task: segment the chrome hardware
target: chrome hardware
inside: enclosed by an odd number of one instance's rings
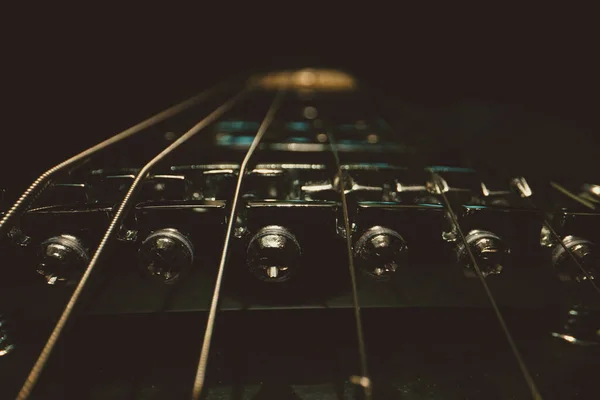
[[[395,198],[397,199],[404,195],[411,195],[412,201],[416,204],[442,204],[438,198],[434,195],[430,193],[430,188],[426,186],[418,184],[410,184],[402,183],[396,180],[395,194]]]
[[[600,204],[600,185],[592,184],[584,184],[581,188],[581,192],[579,195],[579,197],[592,203],[596,205]]]
[[[246,216],[244,212],[240,211],[236,217],[236,220],[233,231],[233,235],[238,239],[242,238],[248,233]]]
[[[354,247],[354,256],[358,267],[367,274],[377,279],[384,280],[388,280],[402,263],[407,250],[407,246],[404,240],[397,232],[390,229],[379,226],[374,226],[366,231],[358,240]]]
[[[41,261],[36,271],[45,278],[47,283],[51,285],[65,284],[70,285],[76,283],[79,279],[85,267],[89,261],[89,256],[82,242],[77,237],[70,235],[65,234],[48,239],[41,244]]]
[[[272,225],[261,228],[251,240],[247,250],[247,265],[251,272],[261,280],[268,282],[280,282],[288,280],[293,273],[297,266],[301,251],[300,245],[294,235],[285,228],[280,226]]]
[[[143,241],[139,251],[142,266],[149,275],[167,284],[173,283],[192,266],[194,258],[194,252],[193,245],[187,237],[177,230],[172,228],[167,228],[153,232]]]
[[[481,188],[482,200],[476,197],[473,199],[475,203],[484,204],[495,206],[507,207],[510,206],[510,202],[507,197],[511,195],[511,190],[505,190],[502,188],[493,187],[489,182],[487,185],[483,182],[480,183]]]
[[[446,210],[444,213],[445,224],[446,228],[442,232],[442,240],[448,243],[454,243],[458,241],[459,237],[458,227],[453,221],[452,216],[449,211]]]
[[[584,184],[582,187],[583,194],[582,192],[581,198],[585,196],[586,199],[591,201],[595,203],[600,203],[600,185],[592,184]]]
[[[28,236],[23,233],[20,229],[16,227],[12,227],[8,233],[9,234],[7,234],[10,240],[11,240],[17,245],[21,247],[26,247],[31,241],[31,237]]]
[[[598,260],[597,254],[594,254],[595,244],[585,239],[569,235],[562,239],[563,245],[557,242],[552,251],[552,265],[556,268],[560,280],[568,282],[573,281],[579,282],[588,280],[588,277],[594,280],[594,268]],[[571,257],[566,252],[565,247],[575,256],[581,266],[585,271],[581,270],[577,265],[573,265]]]
[[[458,240],[458,236],[456,230],[449,230],[451,231],[443,232],[442,233],[442,240],[446,241],[444,242],[452,243],[456,242]]]
[[[352,195],[358,193],[363,193],[368,194],[369,192],[378,194],[383,193],[383,187],[379,186],[374,186],[362,185],[358,183],[348,174],[344,173],[341,182],[339,176],[335,176],[332,187],[339,192],[343,188],[345,195]]]
[[[442,203],[436,196],[430,195],[423,195],[425,196],[416,197],[414,202],[416,203],[414,204],[436,204],[441,205]]]
[[[6,319],[0,314],[0,357],[4,356],[12,352],[15,346],[12,342],[8,332]]]
[[[491,232],[482,230],[473,230],[464,237],[476,258],[482,274],[485,277],[492,275],[500,274],[507,263],[510,254],[510,250],[499,236]],[[466,278],[477,277],[476,273],[464,244],[461,240],[456,247],[457,262],[463,266]]]
[[[437,175],[436,174],[433,180],[426,182],[426,189],[429,193],[436,194],[446,193],[446,192],[450,191],[450,188],[447,182],[441,176]]]
[[[569,309],[565,315],[563,315],[560,328],[550,333],[554,337],[563,340],[568,343],[581,346],[598,345],[600,342],[600,322],[596,313],[595,317],[587,308],[580,305],[575,305]]]
[[[127,242],[136,242],[138,238],[138,233],[140,233],[136,230],[131,230],[124,227],[118,232],[118,233],[116,237],[118,241]]]
[[[541,229],[540,234],[540,245],[545,248],[551,248],[556,242],[553,235],[552,236],[552,232],[548,227],[548,226],[544,224]]]
[[[524,177],[518,177],[511,180],[511,185],[516,188],[519,194],[522,198],[526,198],[531,197],[533,193],[528,183]]]

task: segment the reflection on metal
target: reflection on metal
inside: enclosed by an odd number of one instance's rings
[[[556,241],[550,230],[549,230],[547,225],[543,225],[540,232],[540,244],[542,247],[549,248],[553,246]]]
[[[542,398],[520,352],[517,347],[493,295],[487,283],[484,275],[478,263],[478,260],[469,242],[465,236],[461,228],[457,217],[445,193],[443,184],[444,180],[432,170],[430,170],[431,177],[431,181],[435,186],[436,191],[442,200],[447,211],[447,215],[451,223],[456,229],[458,235],[472,264],[471,264],[484,289],[500,325],[503,331],[522,374],[528,386],[533,399],[537,400]]]
[[[468,168],[459,167],[445,166],[428,166],[430,167],[426,167],[426,171],[439,172],[447,172],[466,173],[473,173],[476,171],[475,170]]]
[[[339,190],[342,206],[344,229],[348,259],[349,274],[351,279],[351,283],[353,306],[356,328],[361,375],[351,378],[363,387],[363,392],[365,400],[371,400],[373,389],[369,378],[367,358],[360,307],[358,295],[353,251],[352,246],[352,230],[349,215],[347,198],[344,190]],[[334,139],[333,134],[329,133],[328,138],[334,158],[337,171],[337,180],[343,184],[344,171],[342,169],[339,155],[338,146]]]
[[[308,194],[320,192],[325,191],[330,191],[334,190],[334,188],[333,184],[329,183],[320,183],[314,184],[310,183],[312,184],[308,184],[301,186],[301,191],[304,193]]]
[[[397,232],[387,228],[379,226],[374,226],[366,231],[358,240],[354,247],[354,254],[357,266],[363,271],[372,277],[379,280],[389,280],[403,262],[406,254],[407,248],[405,241]]]
[[[26,235],[17,227],[12,227],[10,231],[9,231],[7,235],[9,239],[10,239],[17,245],[21,247],[26,247],[31,241],[31,237],[30,237]]]
[[[247,265],[250,271],[259,279],[266,282],[282,282],[287,280],[291,277],[298,265],[301,254],[301,248],[295,236],[285,228],[280,226],[266,226],[259,230],[251,240],[247,250]]]
[[[117,240],[124,242],[136,242],[138,238],[138,233],[140,233],[136,230],[128,229],[127,228],[123,226],[116,236]]]
[[[49,285],[71,285],[76,283],[79,279],[89,259],[89,257],[85,248],[79,239],[71,235],[60,235],[49,239],[42,243],[41,248],[41,260],[36,271],[46,280]]]
[[[7,323],[5,318],[0,314],[0,357],[5,356],[12,352],[15,347],[12,341],[7,327]]]
[[[247,175],[254,175],[266,177],[276,177],[281,176],[285,174],[285,170],[283,169],[269,168],[256,168],[247,173],[249,174]]]
[[[518,178],[514,178],[511,182],[511,185],[515,187],[522,198],[526,198],[531,197],[533,193],[528,183],[524,177],[516,177]]]
[[[507,195],[511,193],[509,190],[490,190],[484,182],[481,182],[481,189],[483,196],[487,197],[494,196],[502,196]]]
[[[397,182],[396,185],[396,191],[397,193],[410,192],[424,192],[427,190],[426,186],[420,185],[408,185]]]
[[[152,277],[168,284],[176,282],[180,277],[184,273],[190,268],[193,263],[194,257],[194,251],[192,243],[187,237],[177,230],[172,228],[168,228],[151,233],[142,243],[139,253],[144,271]]]
[[[341,152],[357,152],[357,151],[378,153],[392,153],[396,152],[401,153],[406,153],[415,152],[414,148],[401,144],[386,142],[380,142],[376,144],[372,144],[365,146],[366,142],[361,140],[353,140],[338,144],[339,150]],[[326,151],[329,147],[329,145],[322,141],[324,137],[317,134],[317,140],[321,143],[279,143],[263,144],[261,148],[279,151],[310,152],[321,152]],[[248,145],[239,147],[248,147]]]
[[[558,338],[567,342],[570,343],[578,345],[594,345],[598,343],[592,342],[590,342],[579,340],[574,337],[570,335],[563,334],[556,332],[552,332],[551,335],[556,338]]]
[[[402,166],[394,165],[386,163],[354,163],[352,164],[345,164],[341,165],[341,170],[358,171],[378,171],[382,170],[387,171],[404,171],[408,169]]]
[[[149,178],[150,179],[156,179],[175,180],[184,180],[187,178],[183,175],[154,175]]]
[[[192,399],[199,399],[202,394],[204,386],[209,353],[211,348],[212,338],[224,272],[229,250],[229,245],[231,238],[234,234],[234,228],[237,222],[236,216],[241,190],[242,182],[249,162],[254,152],[258,147],[265,133],[270,127],[281,104],[288,85],[286,84],[280,87],[259,128],[240,166],[240,171],[238,175],[232,201],[217,275],[214,288],[208,317],[196,373],[193,386]]]
[[[350,377],[350,382],[355,385],[360,386],[364,389],[365,393],[371,393],[372,391],[372,382],[369,377],[363,376],[358,376],[354,375]],[[366,395],[367,398],[370,395]]]
[[[437,175],[436,174],[435,179],[436,180],[431,180],[426,183],[426,189],[429,193],[436,194],[440,194],[448,192],[450,189],[448,184],[441,176]]]
[[[347,173],[343,172],[342,175],[344,179],[340,180],[339,175],[334,178],[333,187],[338,193],[343,187],[345,195],[357,194],[369,192],[383,193],[383,187],[379,186],[370,186],[362,185],[358,183]]]
[[[593,278],[589,273],[588,269],[581,264],[580,261],[573,251],[570,251],[561,237],[555,230],[547,219],[544,219],[544,225],[546,229],[542,231],[542,235],[549,233],[552,237],[552,239],[548,238],[545,242],[550,243],[557,243],[565,252],[556,252],[559,254],[567,254],[573,264],[586,278],[585,280],[589,282],[595,291],[600,294],[600,288],[595,283]],[[514,185],[520,193],[521,197],[530,199],[529,200],[532,207],[536,208],[531,201],[532,192],[524,178],[517,178],[512,181]],[[554,188],[560,190],[558,185],[552,182]],[[565,190],[564,194],[568,195],[572,194],[563,188]],[[557,258],[562,259],[562,256]]]
[[[510,254],[510,250],[501,239],[500,237],[491,232],[480,230],[473,230],[466,235],[465,239],[477,261],[483,277],[500,274],[508,262]],[[464,267],[465,276],[476,279],[477,275],[463,242],[459,242],[456,248],[457,261]]]
[[[481,182],[482,195],[483,194],[485,196],[489,196],[491,193],[488,189],[484,182]]]
[[[594,313],[585,307],[580,305],[575,305],[562,315],[561,327],[551,332],[551,336],[564,341],[570,344],[581,346],[591,346],[600,344],[600,320],[597,312]]]
[[[258,169],[293,169],[314,170],[325,170],[326,166],[323,164],[289,164],[283,163],[285,164],[259,164],[255,167]]]
[[[552,254],[552,264],[556,269],[561,281],[569,282],[570,281],[581,282],[595,279],[594,275],[598,260],[598,254],[595,253],[595,244],[583,238],[568,235],[562,240],[562,244],[556,244],[553,249]],[[572,263],[572,261],[566,252],[570,252],[576,259],[580,267]]]
[[[579,196],[594,203],[600,203],[600,185],[590,184],[584,184],[582,187],[583,193]]]
[[[173,166],[169,168],[173,171],[198,170],[207,171],[217,171],[231,169],[236,170],[240,168],[239,164],[223,163],[221,164],[207,164],[189,165]]]

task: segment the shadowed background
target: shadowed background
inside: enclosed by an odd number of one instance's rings
[[[475,29],[455,36],[453,29],[430,30],[424,27],[406,33],[390,24],[386,33],[373,30],[379,23],[373,19],[366,25],[340,21],[333,24],[333,36],[306,22],[304,31],[280,30],[281,21],[271,27],[228,21],[226,30],[217,23],[200,23],[181,32],[178,21],[155,21],[142,28],[119,28],[99,18],[101,22],[44,20],[12,35],[6,42],[4,64],[5,125],[2,137],[5,154],[0,159],[0,181],[12,198],[44,170],[65,158],[223,79],[248,73],[293,67],[332,67],[345,69],[374,90],[378,105],[392,125],[420,146],[442,153],[462,152],[481,155],[493,164],[510,165],[525,172],[567,175],[595,168],[597,118],[596,78],[592,52],[593,38],[589,32],[575,31],[560,24],[542,27],[535,23],[521,33],[507,28],[489,35]]]

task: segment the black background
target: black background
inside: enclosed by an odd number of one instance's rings
[[[446,10],[435,9],[413,20],[412,14],[376,9],[373,5],[349,16],[344,9],[324,17],[323,10],[292,4],[281,9],[248,13],[229,4],[229,10],[216,11],[209,8],[174,18],[160,11],[151,18],[142,10],[100,12],[94,9],[83,16],[76,10],[37,10],[18,15],[7,14],[8,31],[3,40],[4,120],[0,169],[3,185],[12,191],[21,190],[40,173],[61,160],[222,79],[244,73],[290,67],[321,66],[343,68],[380,92],[391,120],[418,134],[440,138],[440,146],[449,150],[460,147],[463,139],[498,163],[514,163],[525,168],[574,173],[595,168],[598,94],[595,32],[594,25],[584,21],[585,12],[560,10],[552,17],[538,10],[524,16],[524,10],[513,10],[504,15],[462,14],[460,20]],[[462,132],[471,112],[476,119],[483,109],[496,113],[476,137]]]

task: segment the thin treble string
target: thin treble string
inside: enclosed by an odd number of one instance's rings
[[[437,192],[439,193],[442,199],[454,226],[458,232],[462,242],[466,249],[473,266],[494,311],[502,330],[516,359],[520,369],[530,390],[533,400],[542,400],[541,395],[516,345],[505,321],[498,307],[494,297],[485,279],[469,244],[466,239],[462,230],[459,224],[458,219],[451,206],[440,182],[442,178],[430,169],[430,173]]]
[[[197,400],[201,396],[205,381],[208,358],[210,351],[221,287],[225,266],[227,260],[230,240],[236,219],[236,215],[242,183],[247,166],[255,150],[258,146],[262,138],[274,119],[274,117],[280,106],[283,98],[284,90],[280,89],[272,103],[247,152],[241,165],[233,198],[218,271],[212,298],[206,327],[192,393],[192,399]]]
[[[368,368],[362,321],[357,289],[356,277],[352,247],[352,237],[349,219],[347,200],[343,183],[343,173],[336,143],[330,129],[327,135],[335,161],[339,185],[342,204],[348,261],[352,292],[354,314],[355,318],[360,362],[360,377],[353,377],[353,383],[363,386],[365,399],[372,399],[372,384],[368,374]]]

